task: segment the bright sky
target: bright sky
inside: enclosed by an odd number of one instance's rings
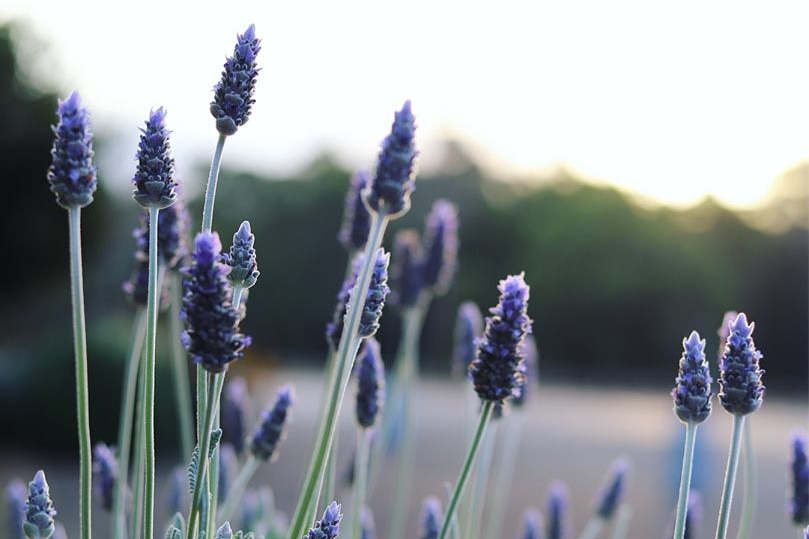
[[[263,41],[256,105],[250,121],[227,143],[225,161],[259,171],[284,172],[295,170],[324,148],[334,151],[349,166],[371,166],[396,108],[410,98],[417,117],[424,166],[430,166],[432,143],[449,135],[465,140],[489,169],[508,175],[530,175],[562,163],[583,174],[671,203],[690,203],[709,193],[732,205],[750,205],[760,198],[777,175],[809,157],[809,3],[804,0],[655,2],[650,0],[408,1],[355,0],[178,2],[146,0],[122,2],[4,0],[0,19],[17,16],[28,19],[36,35],[52,44],[50,55],[32,54],[32,68],[55,80],[60,90],[79,89],[98,129],[116,130],[129,144],[107,163],[108,175],[129,179],[139,126],[151,107],[166,106],[179,170],[194,158],[208,158],[217,137],[207,107],[225,56],[232,52],[236,34],[254,22]]]

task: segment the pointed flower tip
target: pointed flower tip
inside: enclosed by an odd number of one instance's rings
[[[255,285],[260,274],[257,268],[257,260],[256,251],[254,247],[255,237],[252,233],[249,221],[244,221],[233,236],[232,245],[228,254],[223,256],[224,261],[231,268],[228,278],[233,286],[240,286],[244,288],[249,288]]]
[[[695,331],[692,331],[687,338],[683,340],[683,344],[686,350],[693,352],[698,352],[704,350],[706,341],[700,337],[699,333]]]
[[[232,539],[233,535],[232,529],[228,520],[216,531],[215,539]]]
[[[251,437],[249,449],[252,455],[261,460],[269,461],[277,458],[279,448],[286,436],[286,431],[289,420],[294,391],[292,385],[286,385],[280,389],[273,406],[262,414],[261,422]]]
[[[755,323],[749,323],[745,313],[742,312],[737,315],[735,319],[732,323],[732,330],[739,335],[743,337],[747,337],[751,335],[755,326]]]
[[[54,517],[56,512],[52,504],[49,491],[49,486],[47,482],[43,470],[38,470],[29,485],[28,494],[25,506],[25,520],[23,523],[23,530],[26,536],[30,539],[46,539],[52,536],[55,528]]]
[[[55,136],[51,152],[52,162],[46,177],[59,205],[67,209],[84,207],[91,203],[97,186],[96,168],[93,163],[92,135],[88,112],[83,106],[78,93],[74,91],[64,100],[59,100],[57,108],[58,124],[52,128]]]
[[[325,510],[322,517],[308,533],[304,539],[336,539],[340,533],[340,523],[342,519],[341,506],[336,501],[332,501]]]
[[[216,127],[220,134],[225,136],[233,135],[248,120],[252,106],[256,102],[253,98],[258,71],[256,64],[256,57],[261,48],[261,40],[255,37],[255,26],[251,24],[247,29],[244,34],[238,35],[233,55],[227,58],[221,78],[214,88],[214,98],[210,105],[210,111],[216,120]]]
[[[596,513],[602,518],[607,521],[611,520],[617,508],[622,501],[624,495],[626,479],[630,468],[630,464],[628,460],[624,458],[619,458],[614,461],[608,474],[607,483],[601,492],[598,501]]]
[[[245,41],[253,41],[255,38],[255,24],[251,23],[246,30],[242,36],[242,40]]]

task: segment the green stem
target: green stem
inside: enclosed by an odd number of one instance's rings
[[[78,432],[80,459],[80,527],[82,539],[91,539],[91,484],[92,478],[90,422],[89,417],[89,394],[85,319],[81,243],[81,208],[74,206],[69,209],[70,261],[71,290],[74,348],[76,387]]]
[[[319,489],[322,485],[325,466],[331,447],[335,429],[343,398],[360,342],[358,334],[362,308],[349,309],[344,322],[344,326],[337,352],[335,383],[328,390],[328,401],[326,415],[322,418],[316,443],[288,533],[288,539],[299,539],[306,531],[307,523],[312,504],[319,498]],[[372,214],[370,231],[363,264],[359,271],[353,294],[355,301],[365,301],[376,259],[376,252],[380,245],[388,222],[388,217],[384,214]]]
[[[180,434],[180,443],[183,459],[189,459],[193,451],[194,439],[193,413],[191,405],[191,394],[187,360],[187,356],[180,340],[181,328],[180,314],[183,296],[181,277],[176,273],[172,275],[171,285],[173,293],[170,316],[170,333],[172,344],[172,366]]]
[[[459,478],[455,486],[452,497],[450,500],[438,539],[445,539],[450,528],[459,502],[464,490],[478,450],[487,426],[490,420],[494,404],[492,401],[484,401],[480,413],[480,417],[476,431],[460,473]]]
[[[732,431],[732,436],[724,482],[723,491],[720,506],[719,516],[715,539],[725,539],[727,534],[727,529],[735,482],[735,478],[738,466],[738,462],[741,445],[741,436],[744,426],[745,415],[734,415],[734,419]]]
[[[213,155],[206,187],[202,221],[202,232],[210,232],[212,228],[213,213],[222,154],[226,138],[226,136],[220,134]]]
[[[222,522],[229,521],[238,504],[241,500],[243,494],[250,480],[258,469],[261,462],[251,454],[244,463],[230,488],[222,505],[217,515],[217,521]]]
[[[370,444],[371,442],[370,429],[364,428],[358,429],[357,444],[357,451],[355,461],[354,502],[353,508],[352,530],[351,539],[361,539],[362,535],[362,514],[365,504],[368,479]]]
[[[605,522],[599,515],[592,517],[579,537],[579,539],[595,539],[604,528]]]
[[[752,432],[749,418],[744,430],[743,469],[743,490],[742,513],[739,528],[737,535],[737,539],[749,539],[751,536],[756,504],[757,478],[755,459],[753,451]]]
[[[138,359],[139,366],[138,370],[137,393],[137,398],[134,447],[135,449],[135,460],[133,472],[134,496],[135,505],[132,511],[132,517],[131,525],[132,539],[140,539],[142,536],[144,500],[144,469],[145,464],[143,448],[144,426],[142,418],[144,397],[144,383],[145,369],[144,352],[142,352]]]
[[[145,331],[146,313],[142,307],[138,307],[136,312],[129,352],[126,364],[119,417],[119,427],[117,440],[119,473],[115,485],[113,504],[113,539],[124,539],[126,532],[126,514],[125,499],[128,483],[129,464],[132,444],[132,429],[138,381],[138,374],[140,367]]]
[[[678,500],[676,511],[675,529],[674,530],[673,539],[683,539],[685,534],[685,530],[691,479],[694,454],[695,442],[697,432],[698,424],[694,422],[687,422],[686,427],[685,444],[684,449]]]
[[[513,415],[502,427],[505,431],[502,440],[502,446],[499,454],[493,494],[491,498],[491,506],[484,536],[485,539],[498,539],[499,533],[503,525],[507,504],[509,500],[518,452],[520,445],[523,422],[523,411],[515,410]]]
[[[459,539],[460,533],[457,515],[457,510],[456,515],[453,517],[451,525],[449,534],[451,539]],[[449,482],[444,483],[446,497],[448,503],[451,498],[452,494],[452,490],[451,486]]]

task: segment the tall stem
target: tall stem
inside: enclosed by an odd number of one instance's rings
[[[370,443],[371,439],[370,434],[370,429],[364,428],[359,428],[357,439],[357,450],[355,462],[354,500],[352,526],[352,533],[349,539],[361,539],[362,535],[362,514],[365,504],[368,479]]]
[[[741,448],[741,437],[744,426],[745,415],[734,415],[734,419],[732,431],[732,436],[723,489],[720,507],[719,516],[716,534],[716,539],[725,539],[727,534],[727,530],[734,488],[740,450]]]
[[[78,430],[80,465],[80,527],[82,539],[91,539],[91,483],[92,479],[91,456],[91,443],[89,413],[89,394],[84,301],[82,259],[81,250],[81,208],[73,206],[69,210],[70,260],[71,292],[74,346]]]
[[[226,138],[225,135],[220,134],[213,155],[206,188],[202,221],[202,232],[210,232],[212,228],[213,213],[222,154]]]
[[[250,454],[234,480],[218,513],[216,520],[219,522],[229,521],[247,486],[250,480],[262,462]]]
[[[750,421],[748,418],[743,434],[744,438],[744,447],[742,455],[743,465],[743,488],[742,513],[737,535],[737,539],[749,539],[751,535],[755,512],[757,484],[755,458],[753,451],[752,433]]]
[[[183,459],[189,459],[193,451],[194,439],[193,413],[191,405],[191,394],[187,360],[186,354],[180,340],[181,328],[180,314],[183,296],[182,285],[182,280],[176,272],[171,279],[171,286],[173,294],[170,315],[170,336],[172,344],[172,366],[176,404],[179,422],[180,438],[180,445]]]
[[[328,390],[328,402],[325,416],[321,420],[318,436],[288,534],[288,539],[297,539],[305,534],[307,524],[307,516],[311,510],[311,505],[318,500],[326,463],[331,447],[338,416],[350,374],[360,343],[358,335],[362,308],[353,308],[348,311],[337,352],[337,357],[335,382]],[[383,214],[372,214],[371,226],[363,263],[359,271],[352,297],[355,302],[364,302],[367,294],[376,260],[376,252],[380,245],[388,222],[387,216]]]
[[[486,401],[483,402],[476,431],[460,473],[459,478],[455,486],[452,497],[449,502],[440,533],[438,539],[445,539],[451,526],[459,502],[464,490],[477,453],[482,439],[490,419],[494,405],[492,401]]]
[[[144,520],[143,516],[144,502],[144,453],[143,449],[144,423],[142,419],[144,396],[144,375],[145,367],[144,354],[142,350],[138,360],[139,364],[137,382],[137,401],[136,412],[137,416],[135,424],[134,453],[135,460],[133,470],[134,505],[131,517],[131,539],[138,539],[142,538],[142,533]]]
[[[690,488],[696,435],[698,424],[693,422],[687,422],[686,429],[685,442],[679,489],[678,504],[677,503],[675,526],[673,539],[683,539],[685,534],[685,529],[688,506],[688,500]]]

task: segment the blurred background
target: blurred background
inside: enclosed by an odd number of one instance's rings
[[[343,274],[346,255],[336,240],[349,176],[359,167],[371,168],[394,111],[410,98],[418,121],[419,172],[412,210],[391,229],[420,228],[433,200],[446,197],[460,206],[460,269],[451,291],[431,305],[421,345],[425,406],[464,401],[459,382],[449,380],[453,319],[459,303],[470,298],[486,309],[496,303],[498,278],[524,270],[532,289],[531,315],[541,352],[541,390],[525,421],[531,428],[522,450],[533,471],[517,477],[512,515],[541,502],[546,484],[558,474],[576,488],[577,523],[584,523],[591,494],[612,458],[622,453],[635,460],[635,533],[648,537],[653,522],[667,522],[671,500],[679,462],[680,428],[671,412],[669,395],[683,338],[694,328],[717,350],[716,331],[726,310],[744,310],[756,324],[756,343],[765,355],[767,393],[759,444],[762,505],[754,533],[789,533],[783,508],[789,431],[808,427],[809,213],[809,8],[805,2],[784,0],[750,7],[727,1],[656,6],[641,1],[501,3],[498,8],[447,3],[312,2],[275,6],[197,4],[193,11],[170,3],[142,2],[126,6],[8,0],[0,8],[0,156],[10,204],[0,215],[8,261],[2,287],[0,354],[0,482],[50,463],[65,477],[60,514],[72,519],[75,431],[66,220],[45,182],[57,98],[79,89],[93,119],[99,176],[96,202],[82,213],[94,439],[114,440],[121,380],[133,311],[120,288],[132,270],[137,207],[129,197],[139,127],[152,107],[166,106],[179,179],[197,223],[202,189],[216,135],[207,107],[226,54],[231,54],[236,34],[254,22],[263,43],[255,108],[249,122],[226,145],[214,226],[227,241],[243,218],[252,221],[262,278],[250,295],[250,311],[242,326],[255,342],[235,371],[246,375],[258,399],[269,398],[283,381],[297,381],[299,399],[316,392],[327,348],[323,335]],[[424,418],[421,435],[449,449],[439,455],[426,451],[416,489],[420,495],[440,493],[435,477],[453,481],[463,452],[442,417]],[[302,473],[316,405],[299,409],[285,455],[267,476],[294,491]],[[730,420],[720,410],[704,430],[707,515],[715,514]],[[167,365],[158,381],[158,449],[172,456],[177,444]],[[391,357],[399,339],[398,312],[388,308],[378,337]],[[280,508],[291,509],[294,497],[278,495]]]

